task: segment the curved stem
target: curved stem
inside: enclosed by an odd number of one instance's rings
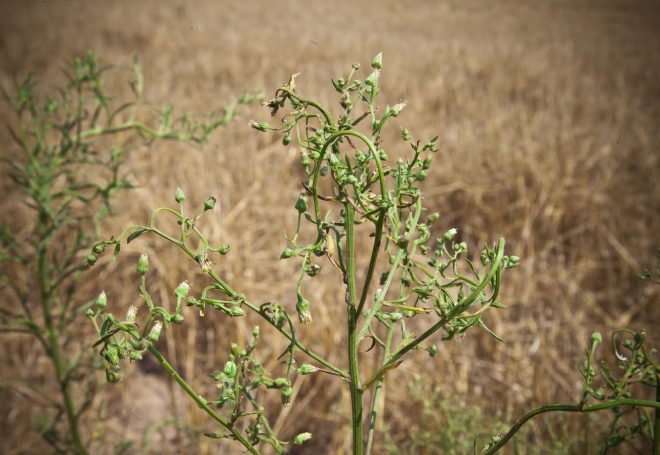
[[[375,147],[372,141],[360,132],[353,130],[341,130],[330,135],[324,144],[320,152],[320,155],[315,164],[312,189],[317,225],[321,217],[320,212],[318,192],[318,180],[320,173],[321,164],[328,147],[333,144],[340,138],[344,136],[353,136],[361,140],[369,149],[374,159],[377,168],[381,194],[381,203],[384,205],[386,201],[385,197],[386,193],[385,179],[381,162]]]
[[[174,379],[197,404],[203,410],[216,421],[231,433],[232,437],[241,443],[251,454],[258,455],[259,453],[255,447],[248,441],[239,432],[212,409],[210,407],[205,399],[196,393],[192,389],[189,385],[169,363],[159,351],[151,344],[148,349],[151,354],[155,357]]]
[[[549,412],[595,412],[621,406],[627,406],[648,407],[655,408],[657,413],[660,408],[660,401],[641,400],[633,399],[620,399],[589,406],[583,406],[580,404],[551,404],[539,407],[527,413],[517,420],[510,430],[492,447],[483,454],[490,455],[495,453],[506,444],[511,437],[528,421],[538,415]]]

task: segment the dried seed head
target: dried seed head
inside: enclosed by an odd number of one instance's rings
[[[312,322],[312,318],[310,310],[310,302],[306,299],[300,294],[298,294],[298,298],[296,306],[296,310],[298,314],[299,320],[301,324],[307,324]]]
[[[126,321],[129,322],[133,322],[135,321],[138,309],[135,305],[130,305],[128,311],[127,310]]]

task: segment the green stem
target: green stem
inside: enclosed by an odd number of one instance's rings
[[[375,382],[379,380],[390,370],[398,366],[399,361],[406,353],[415,348],[423,341],[443,327],[454,318],[458,316],[470,307],[470,306],[481,294],[488,284],[494,277],[500,268],[504,253],[504,239],[500,239],[497,248],[497,254],[487,275],[474,290],[454,307],[440,320],[413,340],[394,352],[386,364],[364,384],[363,389],[365,389]]]
[[[362,398],[363,392],[360,385],[358,357],[358,315],[356,303],[355,257],[354,220],[355,210],[349,203],[344,204],[346,237],[347,295],[348,341],[348,351],[352,420],[353,455],[362,455],[363,451],[362,430],[363,426],[362,419]]]
[[[87,453],[84,447],[80,433],[78,422],[78,417],[76,413],[67,375],[67,367],[59,346],[59,332],[53,322],[53,317],[50,305],[52,288],[49,284],[47,266],[47,242],[44,238],[38,248],[38,275],[40,291],[40,298],[46,332],[48,353],[53,365],[59,385],[60,392],[62,396],[72,439],[73,448],[76,454],[82,455]],[[39,219],[40,233],[44,234],[48,229],[48,214],[40,210]]]
[[[483,453],[486,455],[491,455],[495,453],[506,444],[521,427],[529,420],[541,414],[549,412],[595,412],[621,406],[651,407],[656,409],[656,416],[660,406],[660,401],[641,400],[633,399],[620,399],[589,406],[583,406],[580,404],[551,404],[539,407],[527,413],[519,419],[516,422],[508,432],[492,447]]]
[[[384,378],[381,378],[377,383],[375,388],[371,406],[369,428],[367,442],[366,455],[370,455],[372,449],[378,411],[378,406],[381,401],[385,401],[381,397],[384,384]],[[387,335],[383,355],[383,365],[386,361],[390,354],[390,348],[395,326],[395,322],[392,322],[388,327]]]
[[[369,264],[361,295],[359,304],[356,312],[359,318],[362,312],[367,299],[370,286],[373,278],[382,240],[384,223],[386,211],[383,207],[380,212],[379,216],[375,225],[375,232],[373,246]]]
[[[290,333],[275,324],[264,315],[257,306],[244,299],[242,303],[259,315],[289,340],[299,349],[310,357],[323,365],[344,379],[349,379],[349,374],[345,371],[329,362],[299,341]],[[143,227],[164,239],[179,246],[186,254],[194,260],[196,260],[196,254],[181,242],[168,235],[156,228],[152,227]],[[227,295],[233,298],[238,297],[239,294],[235,291],[223,280],[214,272],[211,269],[208,274],[222,289]]]
[[[660,455],[660,408],[656,408],[655,413],[655,420],[653,438],[654,438],[653,447],[653,455]],[[660,403],[660,374],[656,373],[656,401]]]
[[[238,441],[251,453],[255,455],[259,454],[256,448],[248,441],[239,432],[212,409],[204,398],[197,394],[169,363],[157,349],[151,344],[148,349],[181,387],[197,404],[197,405],[222,426],[231,433],[232,437]]]

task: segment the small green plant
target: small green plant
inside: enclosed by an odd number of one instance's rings
[[[89,369],[100,366],[88,349],[79,350],[79,320],[94,302],[83,303],[77,294],[80,276],[106,250],[103,242],[94,244],[91,252],[87,253],[102,219],[111,213],[111,200],[119,191],[133,187],[121,171],[126,154],[139,145],[156,140],[167,140],[201,143],[218,127],[231,121],[238,103],[230,106],[221,115],[210,114],[200,121],[188,114],[175,119],[169,106],[155,116],[146,117],[142,99],[143,81],[139,61],[134,62],[133,98],[123,102],[112,99],[105,89],[105,73],[111,68],[99,66],[95,54],[74,59],[64,71],[67,82],[41,96],[32,77],[27,77],[12,95],[3,90],[2,95],[14,116],[7,123],[17,149],[2,155],[3,173],[12,179],[11,197],[23,198],[30,210],[28,215],[3,217],[0,227],[0,276],[3,300],[0,310],[0,332],[30,335],[36,339],[52,362],[53,374],[49,381],[57,386],[60,397],[50,396],[37,385],[24,379],[19,383],[43,395],[54,411],[39,431],[57,453],[86,453],[92,442],[81,434],[81,418],[93,400],[95,387]],[[249,102],[251,97],[243,97],[239,103]]]
[[[527,413],[516,421],[509,431],[502,436],[496,436],[484,449],[485,454],[492,454],[501,448],[531,419],[544,413],[555,412],[589,413],[606,410],[611,410],[613,414],[607,437],[602,445],[599,453],[604,455],[611,449],[619,446],[639,436],[643,436],[652,441],[654,455],[660,455],[660,364],[656,358],[657,350],[649,345],[645,331],[637,331],[627,328],[619,328],[612,331],[609,346],[615,362],[609,362],[605,358],[597,362],[596,355],[603,341],[602,335],[596,332],[592,334],[590,348],[585,349],[586,358],[583,365],[579,368],[583,384],[583,395],[577,404],[551,404],[542,406]],[[655,271],[644,270],[640,275],[641,279],[660,285],[660,249],[657,249]],[[635,396],[644,396],[644,391],[650,389],[656,400],[647,400],[635,398]],[[654,416],[648,413],[646,408],[655,408]]]
[[[147,224],[132,225],[116,238],[95,244],[119,248],[123,241],[130,242],[145,234],[152,234],[182,250],[209,281],[198,293],[185,280],[175,289],[176,307],[164,308],[149,293],[147,283],[148,258],[143,255],[138,263],[142,307],[129,306],[119,318],[106,309],[107,297],[103,292],[88,314],[98,334],[98,345],[110,382],[120,378],[122,360],[140,360],[147,352],[154,356],[181,387],[220,426],[206,436],[233,439],[254,455],[265,445],[282,454],[313,437],[306,432],[285,440],[272,431],[261,398],[268,389],[279,394],[283,407],[292,404],[292,381],[297,375],[330,374],[347,386],[351,399],[352,454],[371,454],[377,433],[378,414],[385,400],[383,382],[411,353],[422,351],[433,357],[438,351],[431,337],[440,333],[445,340],[464,334],[474,326],[499,339],[485,323],[490,310],[504,308],[498,297],[504,271],[519,265],[519,257],[504,255],[504,239],[471,255],[455,228],[441,227],[440,215],[424,208],[420,182],[425,181],[438,147],[435,139],[421,142],[405,129],[399,134],[405,150],[397,156],[385,139],[394,119],[405,109],[405,102],[379,109],[376,104],[383,58],[379,53],[364,80],[354,78],[361,65],[354,64],[347,77],[331,81],[339,97],[340,115],[296,91],[296,75],[276,91],[274,98],[265,103],[279,123],[250,122],[257,131],[280,133],[285,147],[295,142],[301,147],[300,158],[304,174],[301,191],[294,204],[298,223],[280,258],[300,262],[300,272],[292,284],[297,300],[285,306],[274,302],[256,303],[245,293],[234,289],[213,265],[229,252],[229,245],[213,245],[204,233],[203,220],[216,203],[212,196],[191,213],[181,188],[173,195],[177,206],[156,208]],[[185,322],[185,307],[193,307],[201,316],[214,309],[229,318],[240,318],[251,312],[287,339],[280,373],[267,373],[258,356],[259,327],[254,328],[248,345],[232,344],[224,366],[211,375],[219,390],[217,397],[202,397],[172,366],[155,345],[167,327]],[[327,302],[312,302],[304,295],[322,267],[329,267],[345,295],[338,304],[346,309],[345,339],[346,347],[343,365],[335,364],[297,337],[297,324],[313,324],[314,308]],[[601,396],[590,389],[579,405],[551,405],[522,420],[506,436],[493,438],[483,450],[493,454],[532,416],[552,410],[568,410],[556,406],[572,406],[579,411],[607,409],[619,406],[658,407],[658,403],[616,395],[603,404],[587,405],[587,398]],[[359,345],[371,347],[363,355],[379,356],[378,367],[369,371],[359,357]]]

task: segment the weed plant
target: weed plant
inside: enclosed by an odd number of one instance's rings
[[[265,445],[282,454],[313,437],[306,431],[286,440],[273,432],[261,399],[267,390],[278,392],[283,406],[291,405],[293,380],[297,375],[326,374],[334,376],[349,389],[351,402],[352,454],[371,454],[377,433],[378,415],[385,401],[384,379],[417,350],[433,357],[439,352],[431,337],[440,333],[445,340],[464,335],[473,326],[499,338],[486,324],[490,311],[505,308],[498,298],[504,272],[519,265],[519,257],[505,255],[503,238],[473,255],[454,227],[441,229],[440,215],[425,210],[420,184],[426,178],[438,149],[436,139],[418,141],[404,128],[400,138],[407,151],[398,160],[384,140],[385,132],[406,107],[405,101],[383,109],[376,106],[383,58],[377,55],[364,79],[354,78],[361,66],[354,64],[346,77],[331,81],[339,96],[340,114],[335,118],[329,109],[296,91],[296,74],[265,103],[278,123],[250,122],[256,131],[281,133],[283,145],[298,144],[304,176],[295,206],[297,225],[280,259],[298,261],[300,268],[295,284],[296,303],[253,302],[246,293],[233,288],[216,265],[230,249],[228,245],[213,245],[204,233],[203,222],[217,202],[213,195],[191,213],[181,188],[173,194],[177,206],[156,208],[147,224],[130,226],[118,237],[93,245],[119,249],[122,241],[130,242],[145,234],[154,235],[182,250],[209,282],[197,293],[185,279],[175,290],[176,306],[167,309],[149,294],[147,283],[148,257],[142,254],[138,263],[140,307],[132,305],[119,317],[106,310],[108,297],[103,292],[87,313],[98,334],[98,345],[109,381],[120,379],[122,360],[139,360],[147,353],[152,354],[179,385],[217,424],[219,429],[205,433],[208,437],[233,439],[254,455]],[[202,397],[174,368],[155,345],[167,327],[185,322],[184,308],[193,307],[202,316],[211,309],[233,319],[253,313],[289,341],[280,357],[282,369],[275,374],[266,371],[258,357],[259,326],[254,327],[247,345],[232,344],[225,365],[211,376],[220,391],[215,397]],[[585,385],[584,395],[578,404],[546,405],[523,416],[505,435],[492,437],[482,448],[472,444],[472,451],[496,452],[532,417],[550,411],[590,412],[631,407],[640,417],[640,433],[651,433],[651,419],[642,409],[660,407],[658,401],[632,399],[629,387],[635,382],[658,388],[658,367],[642,333],[623,330],[614,332],[615,341],[622,334],[633,337],[620,345],[630,352],[617,356],[624,367],[624,376],[615,376],[604,363],[598,370],[592,359],[603,337],[595,333],[582,373]],[[304,296],[323,266],[332,270],[345,297],[333,304],[346,308],[344,365],[334,364],[298,338],[297,326],[313,323],[314,307],[323,303],[310,301]],[[369,371],[359,353],[378,357],[378,367]],[[603,378],[604,386],[594,386],[595,377]]]
[[[111,67],[100,67],[95,55],[90,53],[81,58],[76,58],[62,71],[67,81],[58,87],[39,92],[31,75],[23,80],[12,95],[3,89],[2,95],[13,116],[7,123],[16,148],[2,157],[3,175],[11,178],[10,196],[23,198],[30,212],[28,225],[20,225],[9,216],[0,223],[0,277],[4,301],[0,306],[0,332],[21,334],[36,338],[52,363],[52,376],[44,380],[57,388],[59,395],[54,395],[37,380],[2,378],[1,386],[28,387],[42,399],[48,409],[47,416],[39,431],[56,453],[87,453],[94,441],[82,434],[82,417],[92,404],[97,387],[93,370],[101,365],[88,349],[80,349],[80,320],[94,303],[81,301],[77,292],[82,273],[94,264],[105,249],[105,243],[96,243],[90,253],[85,253],[97,235],[101,221],[112,213],[111,202],[120,191],[133,188],[122,168],[126,155],[139,146],[159,140],[201,143],[217,128],[233,119],[237,103],[227,108],[222,115],[211,113],[200,120],[189,114],[175,119],[171,107],[165,106],[156,115],[148,114],[143,101],[143,79],[139,61],[133,61],[134,79],[131,83],[133,98],[125,101],[114,99],[106,90],[106,74]],[[238,103],[249,102],[251,97],[244,97]]]

